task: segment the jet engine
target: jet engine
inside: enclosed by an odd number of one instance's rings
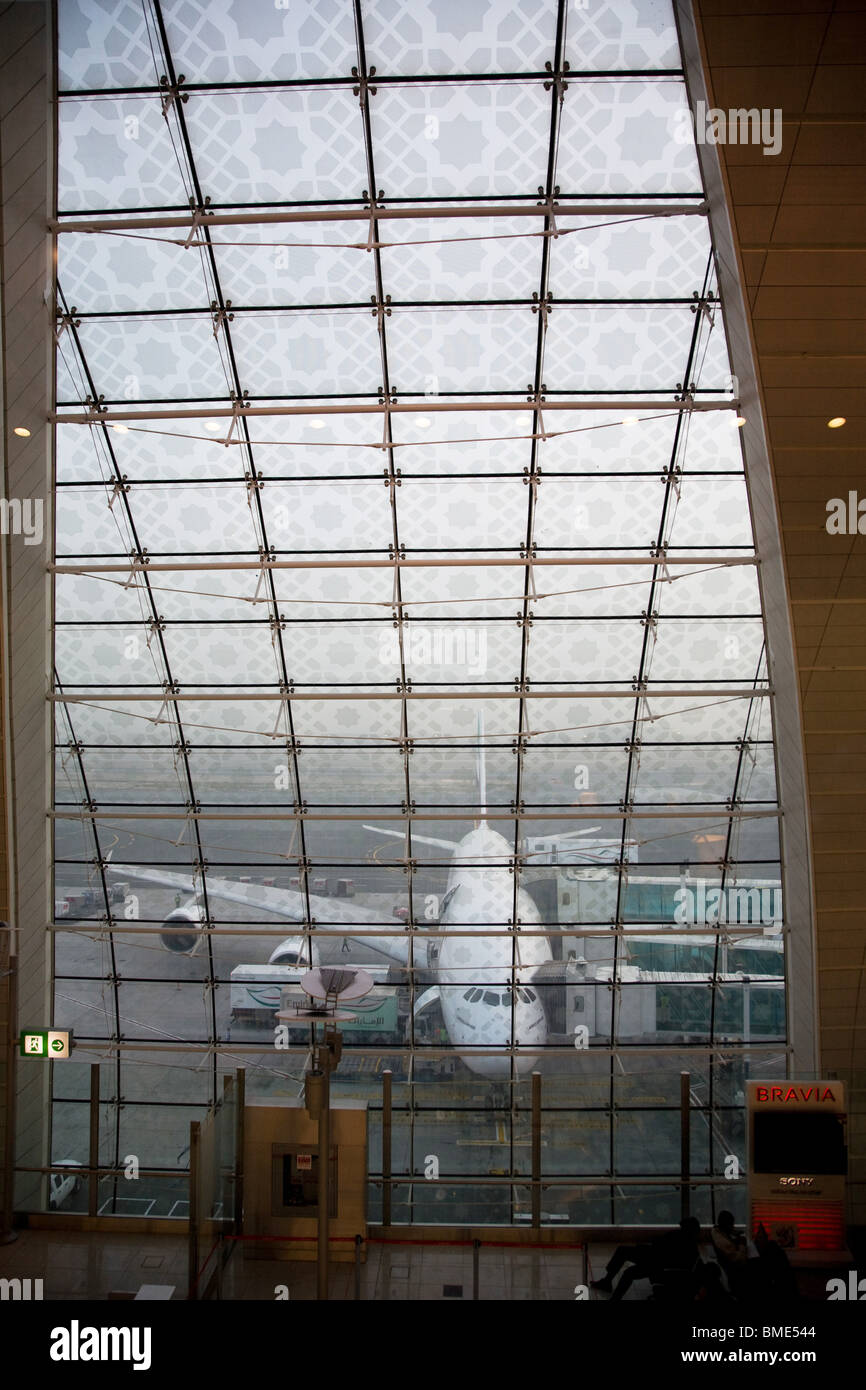
[[[204,920],[201,908],[197,900],[193,897],[170,913],[163,923],[163,928],[177,928],[189,923],[190,929],[187,933],[178,930],[161,932],[160,937],[161,944],[172,953],[191,956],[195,954],[202,939],[200,928]]]
[[[318,948],[315,942],[308,943],[303,936],[289,937],[277,946],[268,959],[268,965],[277,964],[309,969],[310,965],[315,966],[319,964],[319,955]],[[309,956],[310,950],[313,956],[311,962]]]

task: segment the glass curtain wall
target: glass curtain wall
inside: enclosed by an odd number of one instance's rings
[[[371,1102],[371,1172],[379,1172],[382,1071],[394,1073],[394,1220],[519,1222],[529,1217],[530,1073],[542,1074],[544,1221],[651,1222],[678,1214],[680,1072],[691,1074],[693,1175],[722,1175],[725,1154],[743,1155],[741,1098],[747,1076],[784,1074],[786,1033],[777,793],[762,604],[725,328],[672,10],[668,1],[293,0],[290,6],[219,0],[59,0],[56,532],[55,1020],[77,1037],[76,1060],[54,1070],[53,1158],[87,1160],[89,1061],[101,1061],[101,1162],[118,1167],[133,1153],[152,1177],[105,1187],[104,1210],[182,1215],[189,1126],[221,1092],[221,1073],[244,1065],[250,1095],[298,1096],[309,1051],[309,1028],[274,1025],[309,962],[367,966],[376,985],[350,1024],[335,1089]]]

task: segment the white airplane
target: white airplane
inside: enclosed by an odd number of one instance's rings
[[[547,1040],[547,1023],[541,999],[532,982],[539,969],[554,959],[547,936],[488,936],[489,928],[510,926],[514,909],[513,845],[486,823],[486,777],[483,747],[479,747],[477,766],[480,806],[485,817],[460,842],[414,834],[411,842],[448,850],[451,856],[447,888],[439,907],[438,928],[459,927],[472,935],[447,935],[428,941],[415,937],[412,964],[435,975],[436,983],[419,994],[414,1007],[415,1016],[438,1001],[449,1041],[471,1070],[489,1079],[506,1080],[511,1076],[511,1056],[477,1056],[479,1051],[516,1047],[541,1048]],[[191,955],[198,949],[204,919],[200,892],[190,875],[109,864],[114,874],[193,895],[165,918],[165,929],[190,924],[191,932],[167,931],[160,940],[172,952]],[[320,930],[344,931],[353,924],[385,925],[380,912],[352,903],[316,897],[313,934],[288,938],[272,952],[268,964],[319,964],[314,934]],[[258,908],[288,920],[308,923],[305,895],[297,891],[207,877],[207,896]],[[352,938],[349,929],[346,936],[359,945],[365,941],[406,968],[410,963],[409,940],[396,937]],[[537,906],[526,889],[517,887],[517,924],[536,927],[541,921]],[[515,1072],[522,1075],[538,1064],[536,1056],[514,1055]],[[405,841],[405,832],[366,825],[365,829]],[[575,832],[558,838],[571,841]]]

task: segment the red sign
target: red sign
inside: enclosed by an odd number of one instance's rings
[[[836,1098],[831,1088],[815,1086],[806,1087],[800,1086],[774,1086],[770,1087],[758,1086],[755,1093],[757,1102],[806,1103],[810,1102],[821,1103],[828,1101],[834,1102]]]
[[[312,1154],[298,1154],[296,1160],[298,1171],[312,1171]]]

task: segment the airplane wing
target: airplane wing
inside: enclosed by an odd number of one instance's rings
[[[246,884],[207,876],[207,896],[263,910],[283,919],[303,924],[307,922],[305,896],[298,891],[256,884]],[[352,902],[311,895],[315,931],[336,931],[351,925],[390,925],[379,912]],[[139,881],[193,895],[199,895],[203,886],[189,874],[110,863],[108,871],[121,877]],[[357,944],[367,944],[403,965],[409,964],[409,942],[395,929],[394,937],[351,937],[351,931],[346,934]],[[413,959],[416,966],[426,968],[427,943],[416,939]]]
[[[458,847],[458,842],[451,840],[417,834],[412,830],[412,843],[424,844],[448,850],[453,853]],[[401,831],[365,824],[362,828],[372,831],[378,834],[398,839],[405,842],[406,838],[405,831]]]

